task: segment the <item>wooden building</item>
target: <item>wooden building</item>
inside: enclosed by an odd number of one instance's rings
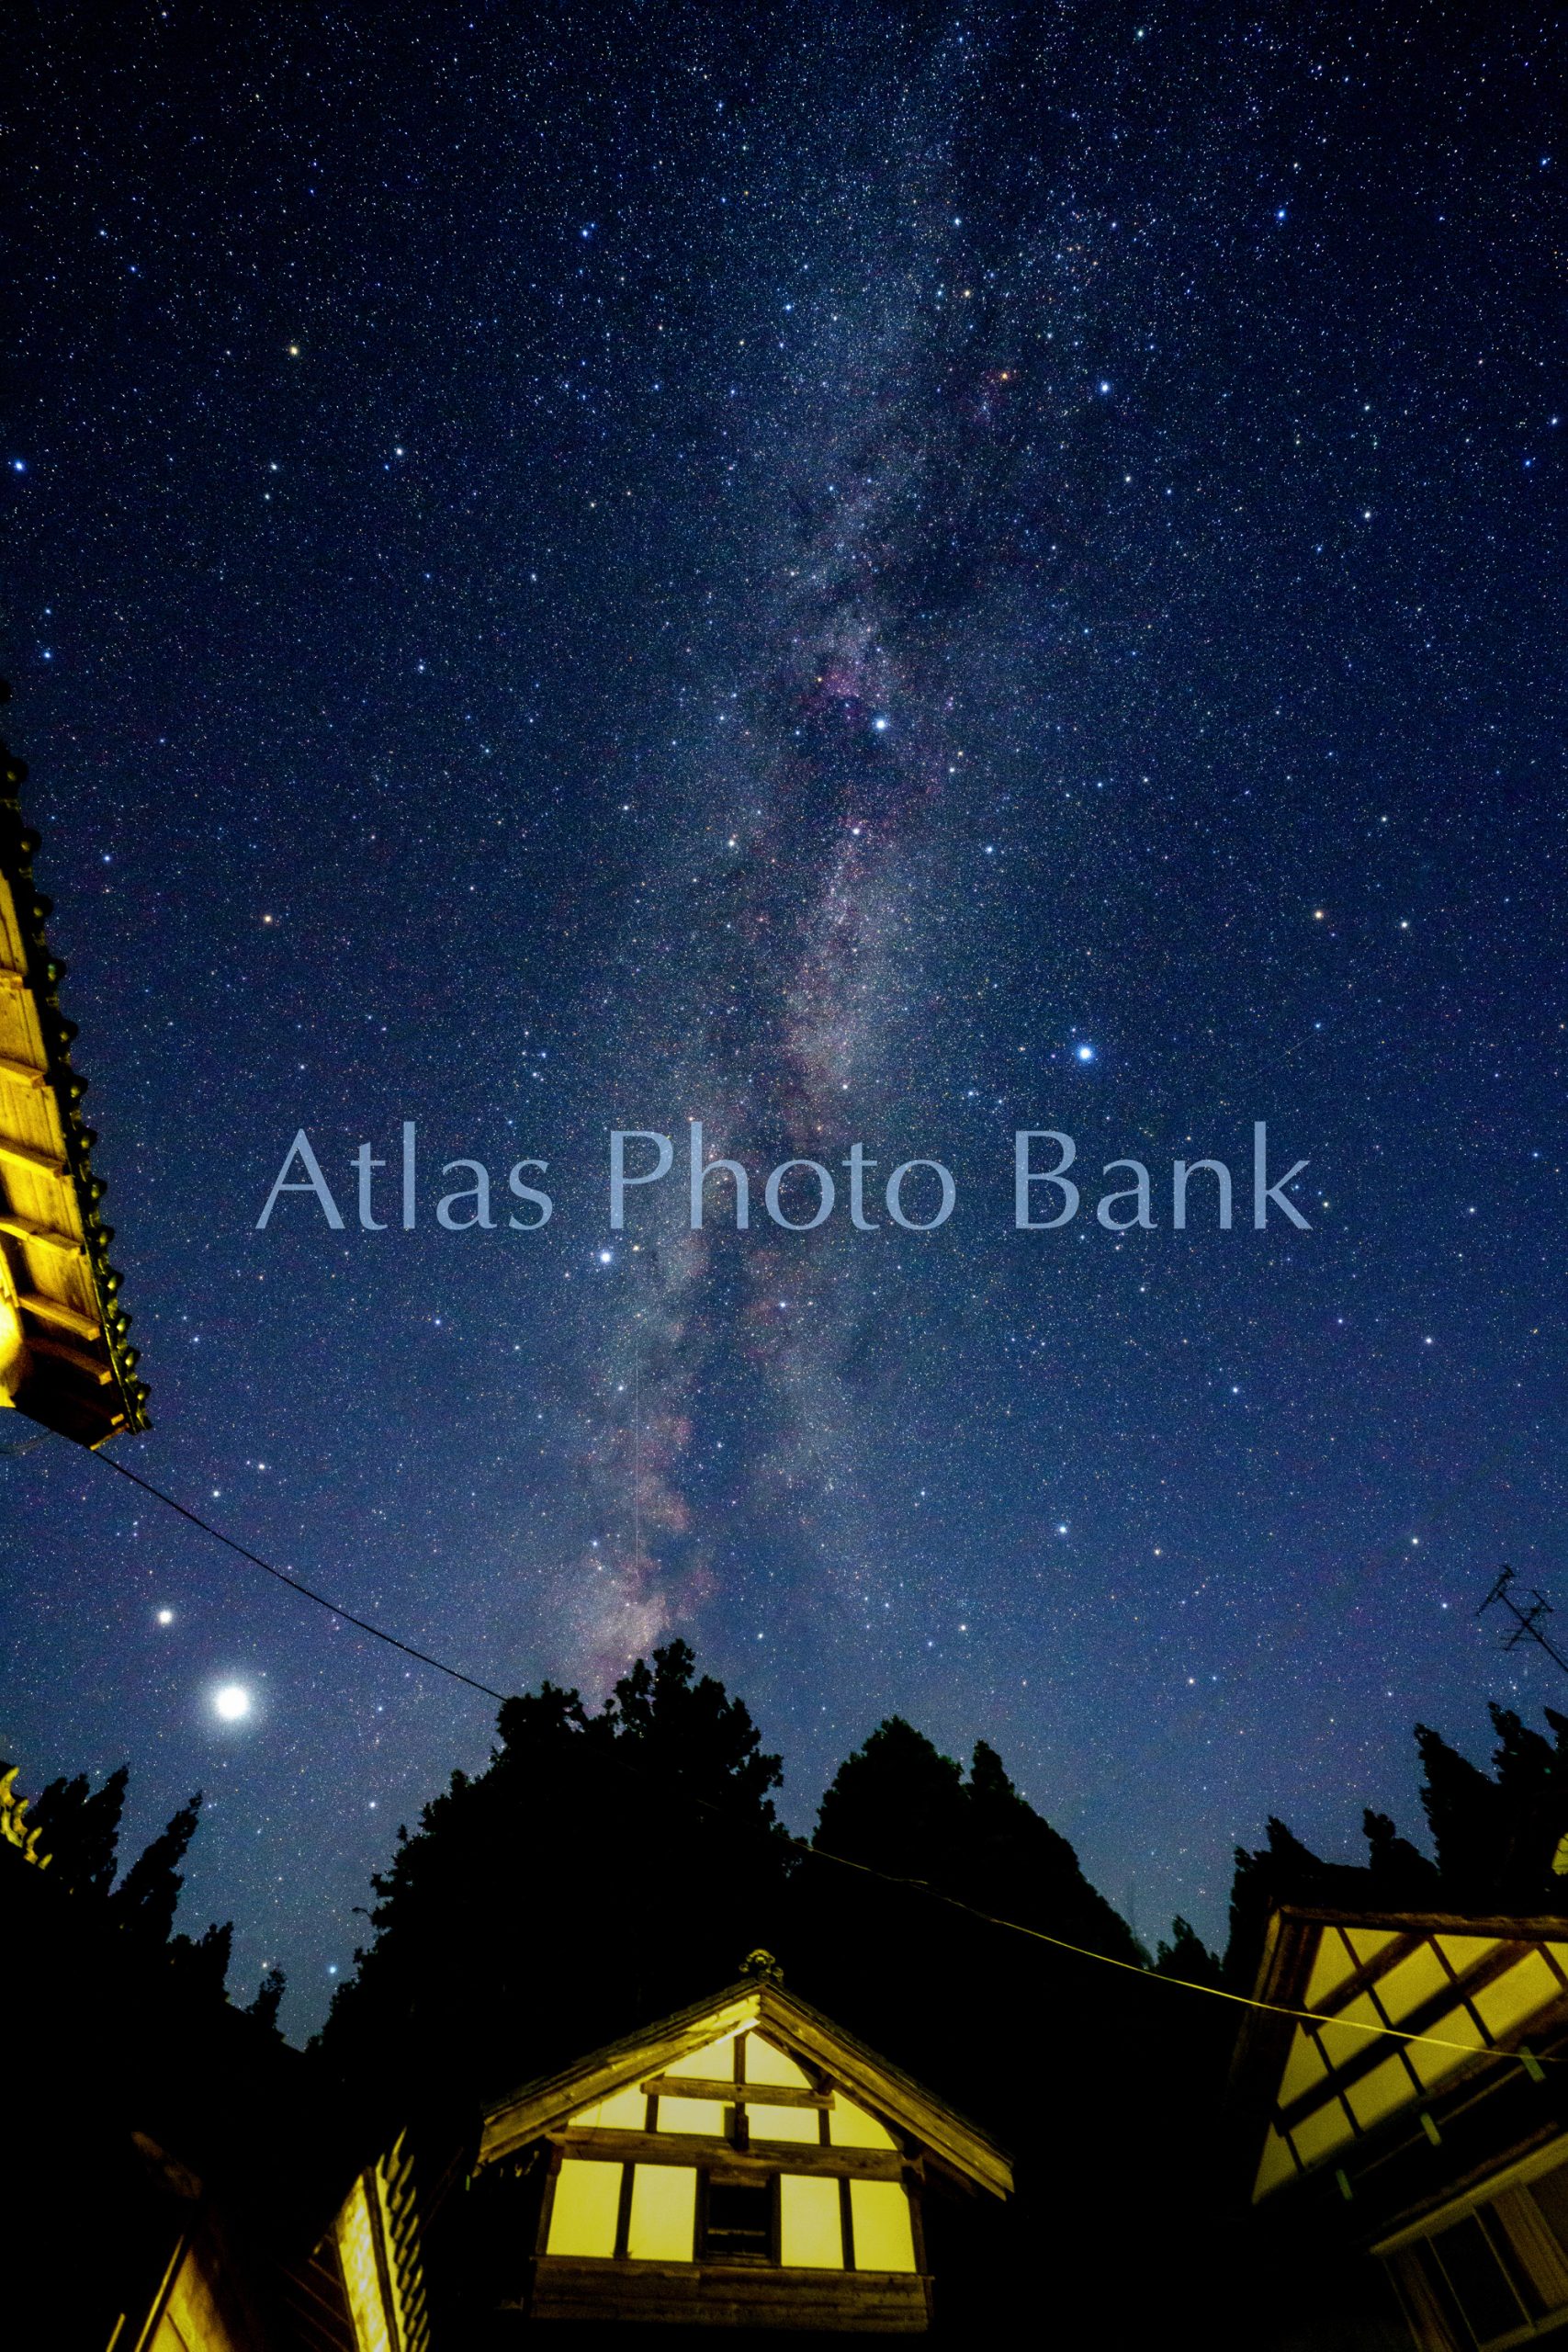
[[[162,1943],[144,1947],[85,1898],[56,1883],[9,1770],[0,1776],[0,1913],[8,2039],[5,2079],[7,2231],[13,2256],[0,2279],[0,2341],[56,2346],[63,2352],[429,2352],[419,2227],[461,2178],[465,2147],[452,2132],[429,2135],[439,2156],[434,2173],[413,2132],[399,2132],[378,2155],[373,2127],[338,2098],[305,2056],[211,1988],[192,1989]]]
[[[51,906],[35,888],[31,861],[39,839],[22,823],[17,797],[26,765],[0,743],[0,1407],[14,1407],[65,1435],[95,1447],[117,1433],[145,1429],[146,1386],[136,1377],[137,1351],[130,1344],[118,1271],[108,1261],[112,1232],[99,1212],[105,1186],[89,1163],[95,1136],[79,1111],[87,1082],[72,1068],[74,1026],[61,1012],[58,989],[66,968],[50,948],[44,926]]]
[[[781,2330],[826,2341],[848,2333],[924,2333],[934,2312],[922,2211],[931,2190],[1002,2200],[1012,2188],[1009,2160],[984,2134],[772,1979],[750,1979],[488,2106],[426,2108],[388,2132],[316,2062],[210,1991],[193,1999],[162,1944],[143,1948],[51,1877],[9,1772],[0,1777],[0,1901],[13,2044],[6,2082],[13,2151],[7,2222],[50,2296],[49,2343],[95,2352],[488,2352],[539,2330],[577,2346],[644,2335],[667,2346],[727,2326],[757,2342]],[[0,2287],[0,2336],[19,2275]]]
[[[1258,2341],[1332,2346],[1413,2342],[1425,2352],[1496,2352],[1568,2329],[1568,1919],[1357,1914],[1284,1907],[1271,1920],[1257,1997],[1303,2017],[1251,2012],[1240,2041],[1233,2082],[1256,2215],[1269,2263],[1334,2281],[1319,2321],[1260,2334]]]
[[[516,2183],[515,2210],[529,2220],[510,2277],[500,2276],[499,2305],[534,2323],[620,2320],[831,2332],[921,2333],[931,2324],[933,2286],[925,2249],[922,2200],[936,2185],[1005,2199],[1013,2186],[1010,2160],[984,2133],[763,1972],[491,2105],[484,2117],[476,2166]]]

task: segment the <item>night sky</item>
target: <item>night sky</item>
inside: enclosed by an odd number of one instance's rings
[[[631,1657],[677,1632],[754,1708],[801,1830],[837,1760],[895,1710],[962,1755],[984,1736],[1147,1939],[1179,1909],[1221,1937],[1232,1849],[1272,1812],[1346,1860],[1369,1801],[1416,1830],[1414,1720],[1481,1751],[1487,1697],[1562,1701],[1558,1670],[1472,1614],[1505,1558],[1564,1606],[1562,537],[1562,68],[1547,11],[1410,7],[594,6],[52,9],[15,81],[5,503],[11,710],[82,1069],[155,1428],[117,1455],[348,1607],[504,1690],[561,1678],[600,1696]],[[273,1586],[74,1449],[18,1421],[0,1446],[4,1612],[0,1747],[25,1783],[130,1760],[133,1834],[206,1789],[182,1920],[236,1919],[236,1996],[280,1961],[295,2034],[318,2019],[400,1821],[491,1744],[493,1707]],[[1060,1231],[1012,1229],[1014,1128],[1069,1131],[1086,1204]],[[605,1134],[615,1125],[669,1133],[676,1169],[608,1229]],[[750,1230],[716,1179],[703,1237],[682,1231],[688,1120],[751,1173]],[[808,1236],[769,1220],[763,1178],[797,1155],[835,1170],[839,1206]],[[890,1226],[880,1184],[911,1156],[953,1171],[954,1214],[928,1236]],[[1131,1155],[1152,1170],[1154,1230],[1102,1228],[1100,1165]],[[1196,1177],[1188,1231],[1171,1231],[1171,1160],[1219,1156],[1237,1178],[1232,1231]],[[489,1169],[496,1229],[442,1229],[445,1161]],[[347,1220],[295,1193],[255,1220],[302,1125]],[[1304,1216],[1252,1226],[1253,1121]],[[548,1227],[509,1230],[506,1170],[547,1159]],[[874,1232],[850,1226],[842,1160],[862,1141]],[[418,1125],[418,1224],[400,1224],[402,1122]],[[353,1154],[387,1159],[360,1228]],[[254,1701],[238,1725],[211,1705],[231,1680]]]

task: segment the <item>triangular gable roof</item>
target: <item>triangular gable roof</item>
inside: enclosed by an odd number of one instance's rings
[[[1513,2052],[1568,2028],[1568,1918],[1428,1913],[1363,1913],[1283,1905],[1270,1919],[1254,1996],[1278,2008],[1311,2011],[1309,2020],[1254,2010],[1245,2020],[1233,2069],[1233,2094],[1252,2148],[1262,2146],[1251,2194],[1257,2202],[1303,2173],[1347,2164],[1359,2143],[1383,2124],[1494,2065],[1493,2052]],[[1363,2029],[1387,2026],[1421,2041]]]
[[[754,2025],[788,2052],[824,2070],[852,2095],[923,2143],[951,2169],[998,2197],[1011,2193],[1013,2173],[1007,2154],[985,2132],[821,2013],[770,1980],[745,1981],[582,2058],[566,2070],[529,2082],[487,2105],[478,2164],[493,2163],[563,2122],[567,2118],[725,2037]]]

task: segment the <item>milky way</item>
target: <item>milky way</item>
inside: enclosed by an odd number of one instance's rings
[[[1365,1802],[1413,1822],[1412,1720],[1479,1744],[1487,1696],[1553,1694],[1471,1617],[1502,1556],[1555,1590],[1562,1506],[1561,541],[1560,79],[1542,18],[1342,7],[1252,19],[1125,8],[662,11],[597,6],[539,18],[389,6],[362,23],[278,8],[232,28],[55,10],[21,72],[28,135],[4,518],[17,573],[8,734],[20,751],[155,1427],[126,1459],[350,1608],[501,1688],[607,1679],[672,1630],[754,1705],[799,1826],[840,1758],[895,1709],[958,1754],[984,1736],[1145,1933],[1180,1910],[1219,1934],[1232,1845],[1277,1810],[1323,1850],[1346,1850]],[[397,1824],[490,1742],[486,1707],[244,1571],[63,1447],[16,1439],[0,1456],[7,1626],[0,1743],[25,1782],[130,1759],[138,1826],[207,1787],[187,1905],[237,1922],[236,1984],[281,1958],[297,2028],[319,2014]],[[548,1159],[549,1226],[450,1233],[434,1216],[446,1161]],[[1086,1207],[1057,1233],[1013,1230],[1011,1134],[1070,1132]],[[419,1128],[421,1218],[357,1226],[353,1155],[396,1160],[403,1121]],[[300,1125],[349,1208],[341,1234],[297,1195],[260,1231],[256,1214]],[[1235,1225],[1171,1227],[1171,1162],[1219,1156],[1237,1172]],[[668,1134],[674,1168],[607,1225],[606,1132]],[[894,1228],[880,1187],[916,1158],[952,1169],[957,1206],[931,1234]],[[818,1230],[783,1231],[761,1188],[785,1159],[820,1160],[840,1197]],[[750,1176],[750,1228],[716,1177],[700,1235],[684,1220],[687,1123]],[[1155,1228],[1116,1234],[1093,1216],[1104,1163],[1132,1155],[1153,1171]],[[1246,1189],[1258,1120],[1311,1222],[1255,1229]],[[873,1232],[849,1223],[845,1159],[862,1142]]]

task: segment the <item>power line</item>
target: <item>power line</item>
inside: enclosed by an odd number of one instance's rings
[[[888,1872],[786,1834],[786,1842],[798,1853],[926,1896],[996,1928],[1023,1936],[1069,1954],[1179,1989],[1191,1991],[1247,2008],[1309,2023],[1462,2052],[1468,2058],[1479,2055],[1514,2061],[1531,2074],[1544,2063],[1533,2052],[1479,2051],[1473,2046],[1381,2023],[1370,2024],[1284,2006],[1145,1967],[983,1910],[921,1880]],[[502,1704],[508,1695],[345,1610],[244,1545],[105,1452],[93,1456],[239,1556],[310,1601],[398,1651]],[[1505,1568],[1483,1609],[1500,1599],[1521,1622],[1506,1647],[1529,1634],[1568,1671],[1568,1663],[1535,1627],[1534,1618],[1551,1606],[1537,1593],[1537,1610],[1522,1612],[1506,1596],[1514,1571]],[[723,1816],[725,1809],[690,1791],[698,1807]]]
[[[804,1852],[891,1884],[916,1891],[988,1925],[1032,1939],[1060,1951],[1180,1989],[1190,1990],[1254,2010],[1304,2021],[1321,2030],[1332,2027],[1462,2052],[1468,2057],[1482,2055],[1515,2061],[1529,2073],[1544,2063],[1531,2051],[1479,2050],[1472,2042],[1462,2043],[1381,2023],[1369,2023],[1312,2010],[1290,2007],[1193,1980],[1181,1979],[1069,1941],[1039,1929],[984,1911],[920,1880],[898,1876],[793,1838],[789,1842]]]
[[[272,1564],[105,1452],[97,1452],[93,1457],[174,1511],[221,1544],[310,1601],[401,1653],[501,1703],[508,1695],[349,1611]]]

